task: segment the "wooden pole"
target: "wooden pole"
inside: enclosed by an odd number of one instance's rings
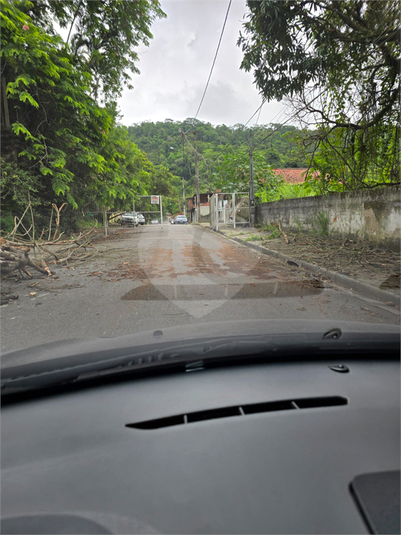
[[[194,131],[195,156],[195,173],[196,195],[196,223],[200,223],[200,198],[199,185],[198,164],[197,142],[196,137],[196,131]]]
[[[253,132],[251,128],[250,133],[250,187],[249,191],[250,213],[250,226],[253,227],[255,222],[255,195],[254,190],[253,167]]]

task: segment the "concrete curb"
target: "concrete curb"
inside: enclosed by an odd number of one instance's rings
[[[321,274],[332,280],[336,283],[346,288],[356,292],[366,297],[376,299],[387,304],[391,303],[398,307],[400,303],[400,296],[375,287],[339,273],[335,272],[323,267],[300,260],[295,260],[288,256],[263,246],[242,240],[236,237],[229,237],[220,231],[215,231],[209,228],[210,232],[216,232],[228,239],[249,247],[267,255],[275,257],[287,262],[294,262],[300,267],[317,274]]]

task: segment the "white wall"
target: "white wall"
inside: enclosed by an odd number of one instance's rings
[[[295,231],[314,231],[321,233],[323,225],[327,222],[328,233],[332,236],[365,240],[396,250],[400,250],[401,226],[401,209],[400,186],[390,186],[329,195],[296,199],[290,199],[262,204],[257,207],[257,224],[276,224],[281,219],[283,227]]]

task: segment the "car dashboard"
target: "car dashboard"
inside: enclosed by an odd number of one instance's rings
[[[399,526],[400,413],[400,377],[398,360],[346,360],[333,356],[332,360],[243,364],[152,375],[93,386],[5,404],[2,411],[2,533],[391,533]]]

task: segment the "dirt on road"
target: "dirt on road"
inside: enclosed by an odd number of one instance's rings
[[[249,242],[256,243],[274,251],[280,252],[295,261],[302,260],[347,276],[398,295],[400,291],[400,254],[368,243],[349,240],[341,240],[328,237],[291,233],[286,234],[288,243],[278,231],[268,231],[256,228],[236,228],[228,227],[220,230],[226,237],[239,239],[245,243]],[[116,281],[128,278],[144,281],[154,272],[171,268],[171,258],[153,258],[145,273],[144,266],[137,262],[121,262],[122,247],[126,247],[124,240],[131,235],[132,229],[111,228],[106,238],[100,229],[85,249],[84,254],[71,257],[64,265],[54,266],[56,276],[63,271],[73,277],[70,284],[71,288],[79,286],[78,282],[74,282],[74,269],[84,268],[87,276]],[[24,286],[34,291],[39,288],[52,291],[61,289],[60,281],[56,281],[35,272],[32,282],[26,280]],[[1,304],[5,304],[11,300],[18,298],[18,285],[15,281],[19,276],[15,273],[3,280],[1,298]],[[188,265],[188,269],[192,267],[192,271],[213,272],[213,262],[205,264],[205,251],[194,266]],[[238,258],[233,258],[227,253],[226,264],[232,271],[241,270],[241,263]],[[99,271],[92,268],[94,257],[103,265]],[[192,248],[188,257],[196,259],[196,251]],[[49,267],[53,270],[51,258],[48,257]],[[105,269],[105,260],[111,269]],[[63,288],[68,290],[68,284],[64,283]]]
[[[238,238],[245,242],[257,243],[271,250],[284,254],[295,261],[300,260],[313,264],[350,277],[384,290],[391,291],[399,296],[400,290],[400,253],[386,249],[370,243],[347,239],[338,239],[326,236],[317,236],[301,233],[286,233],[288,244],[280,231],[269,231],[258,228],[239,228],[235,229],[231,228],[220,229],[223,234],[231,238]]]

